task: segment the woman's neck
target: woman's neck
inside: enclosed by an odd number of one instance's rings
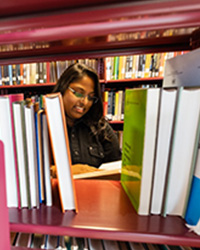
[[[67,125],[71,127],[73,126],[75,121],[67,116],[66,117]]]

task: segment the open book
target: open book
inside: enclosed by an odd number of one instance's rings
[[[120,179],[121,171],[121,165],[122,163],[120,159],[119,161],[115,161],[106,163],[103,163],[99,168],[95,168],[87,165],[77,164],[72,166],[73,168],[73,178],[76,179],[94,178],[109,179]]]

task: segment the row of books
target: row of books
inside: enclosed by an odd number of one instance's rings
[[[176,215],[185,218],[187,223],[192,225],[196,225],[200,217],[200,201],[199,197],[200,187],[200,152],[199,148],[200,136],[200,88],[187,88],[183,86],[174,88],[166,88],[138,89],[126,90],[124,121],[123,146],[122,157],[122,171],[121,182],[131,201],[137,212],[142,215],[156,214],[165,215]],[[183,57],[180,60],[190,60],[190,57]],[[191,54],[191,58],[195,56],[195,51]],[[175,72],[174,68],[170,69]]]
[[[98,72],[98,60],[94,59],[81,59],[77,60],[68,60],[60,61],[44,62],[25,64],[4,65],[0,66],[0,85],[12,85],[31,84],[35,84],[40,83],[38,84],[47,83],[55,83],[61,75],[62,73],[67,67],[76,62],[80,62],[85,64],[88,65],[93,68]]]
[[[56,165],[58,181],[57,185],[59,186],[62,210],[71,209],[76,209],[75,198],[73,186],[73,179],[71,173],[71,164],[64,112],[61,96],[62,95],[58,93],[43,96],[45,108],[40,106],[39,102],[33,102],[31,98],[24,100],[24,94],[13,94],[0,96],[0,112],[1,116],[0,129],[0,138],[3,142],[5,147],[6,184],[7,196],[7,203],[8,207],[31,208],[39,208],[41,203],[51,206],[53,202],[52,191],[52,183],[50,169],[52,162]]]
[[[125,90],[121,90],[113,89],[114,88],[106,90],[102,93],[103,102],[104,114],[108,121],[123,121],[124,119],[124,106],[125,94]],[[136,87],[139,88],[156,87],[156,83],[155,85],[151,84],[153,85],[142,85]]]
[[[183,246],[174,246],[158,244],[144,243],[128,242],[122,241],[104,240],[89,238],[83,238],[64,236],[46,235],[40,234],[18,233],[13,232],[11,235],[11,245],[21,247],[27,247],[32,248],[39,249],[70,250],[83,250],[81,249],[88,250],[197,250],[193,247]]]
[[[189,196],[191,189],[192,179],[199,171],[200,167],[199,160],[196,162],[198,148],[200,128],[200,118],[199,114],[200,110],[200,89],[183,89],[179,92],[178,90],[156,89],[136,89],[134,90],[127,90],[126,94],[125,115],[124,124],[122,160],[122,184],[130,197],[133,205],[138,213],[142,215],[154,214],[171,215],[178,215],[184,217],[189,213],[189,217],[195,218],[195,222],[191,219],[189,220],[192,224],[199,222],[197,220],[200,216],[197,208],[191,207],[191,211],[187,211],[189,204]],[[195,191],[199,193],[200,189]]]
[[[75,62],[79,62],[87,65],[93,68],[98,74],[102,78],[104,74],[106,80],[116,80],[140,78],[159,77],[163,77],[164,71],[165,61],[170,58],[179,55],[186,53],[185,50],[181,52],[172,52],[149,54],[134,55],[126,56],[106,57],[104,60],[104,70],[101,69],[101,59],[87,59],[69,60],[59,61],[45,62],[25,64],[4,65],[0,66],[0,85],[13,85],[45,83],[55,83],[59,78],[64,70],[70,65]]]
[[[39,207],[39,200],[44,199],[44,189],[41,189],[41,184],[40,180],[46,183],[46,197],[45,197],[47,205],[52,205],[52,200],[51,193],[47,191],[50,189],[50,159],[48,149],[46,152],[46,157],[44,157],[45,172],[43,180],[43,172],[40,171],[40,165],[41,163],[38,152],[44,149],[38,148],[42,145],[39,141],[39,135],[43,134],[43,138],[48,142],[46,122],[47,121],[43,120],[43,129],[41,129],[41,119],[38,102],[33,104],[30,100],[24,100],[24,94],[10,94],[12,95],[0,96],[0,108],[1,112],[0,133],[0,137],[5,146],[6,183],[7,193],[7,203],[8,207]],[[37,136],[37,142],[36,139],[36,134]]]
[[[110,42],[117,41],[136,40],[148,38],[168,37],[173,36],[188,34],[189,34],[195,30],[195,28],[175,28],[171,29],[154,30],[146,31],[130,32],[114,34],[109,34],[108,37],[108,41]]]
[[[159,77],[163,77],[164,75],[164,69],[166,60],[173,57],[186,53],[186,51],[183,51],[179,52],[171,52],[148,54],[133,55],[127,56],[123,56],[109,57],[105,58],[105,62],[106,80],[115,80],[141,78]]]
[[[114,91],[112,88],[111,90],[107,90],[103,92],[103,100],[104,112],[104,116],[110,121],[123,121],[124,117],[124,107],[125,91],[121,90],[117,91]]]

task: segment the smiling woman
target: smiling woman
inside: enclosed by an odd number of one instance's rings
[[[102,163],[114,161],[121,159],[121,153],[120,151],[117,137],[109,124],[103,116],[103,107],[98,76],[93,69],[83,64],[75,63],[67,68],[63,73],[57,83],[54,89],[54,92],[61,92],[63,100],[67,123],[71,154],[72,164],[86,164],[98,168]]]

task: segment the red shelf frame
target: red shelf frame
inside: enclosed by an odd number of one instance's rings
[[[119,83],[125,83],[142,82],[150,82],[148,83],[155,82],[160,82],[164,79],[161,77],[153,77],[151,78],[140,78],[130,79],[112,80],[108,80],[110,81],[104,80],[100,80],[100,81],[101,84],[106,83],[104,84],[114,83],[112,84]],[[0,89],[10,89],[27,88],[33,88],[48,87],[55,86],[56,83],[44,83],[42,84],[30,84],[12,85],[0,85]]]
[[[155,215],[149,216],[139,216],[132,206],[119,181],[95,180],[76,180],[75,183],[79,211],[76,215],[74,211],[68,211],[62,214],[59,207],[55,206],[51,207],[47,207],[42,205],[40,209],[24,209],[20,210],[16,208],[9,208],[10,224],[10,230],[14,231],[42,233],[58,235],[66,235],[80,237],[128,241],[175,245],[183,245],[187,246],[200,247],[200,238],[189,230],[184,224],[184,220],[176,216],[170,216],[164,217]]]
[[[93,58],[98,57],[137,54],[192,49],[191,34],[180,36],[112,42],[105,40],[109,34],[116,34],[124,32],[150,31],[169,28],[195,27],[200,25],[200,4],[198,0],[157,1],[153,4],[147,1],[130,1],[122,2],[118,0],[99,0],[95,1],[87,0],[83,1],[47,0],[42,1],[36,0],[27,1],[23,0],[8,0],[2,3],[0,14],[1,18],[0,29],[0,44],[7,45],[15,43],[20,46],[21,42],[36,43],[45,41],[49,44],[48,48],[1,51],[0,56],[0,64],[7,64],[26,63],[55,60],[84,58],[88,57]],[[14,231],[62,234],[95,238],[111,239],[177,245],[184,245],[200,247],[200,238],[186,229],[183,218],[169,216],[165,218],[158,216],[138,216],[130,204],[129,200],[122,190],[119,182],[92,183],[90,179],[89,183],[81,181],[77,182],[78,197],[80,212],[76,215],[70,211],[62,215],[57,207],[50,208],[43,206],[38,210],[16,209],[9,209],[10,219],[10,229]],[[77,44],[69,45],[71,40],[75,39]],[[21,247],[12,247],[13,250],[21,250]],[[5,86],[0,89],[17,88]],[[111,206],[116,203],[118,198],[119,206]],[[83,39],[90,37],[90,43]],[[108,196],[110,191],[113,196]],[[137,20],[137,16],[143,17]],[[143,79],[136,79],[137,82]],[[29,87],[34,88],[35,84]],[[108,82],[112,84],[117,82]]]
[[[4,85],[0,86],[0,89],[11,89],[26,88],[33,88],[48,87],[55,86],[55,83],[45,83],[41,84],[29,84],[13,85]]]

